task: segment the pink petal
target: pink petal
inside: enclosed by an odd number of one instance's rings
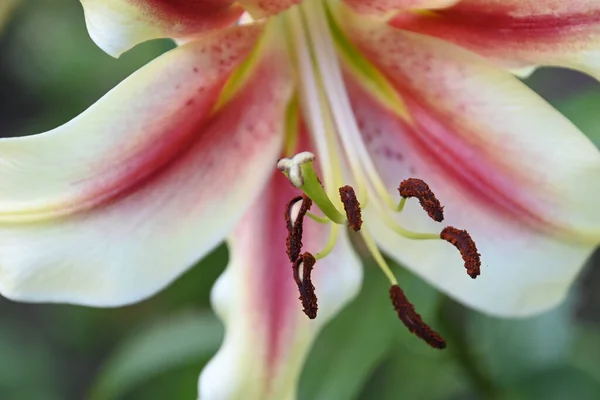
[[[448,7],[460,1],[461,0],[343,0],[348,5],[355,11],[361,13],[375,15],[383,15],[391,11],[423,9],[436,9]]]
[[[442,38],[472,50],[505,67],[516,69],[539,65],[552,65],[578,69],[596,77],[600,77],[600,2],[593,0],[463,0],[454,7],[430,13],[418,14],[399,13],[390,23],[398,28],[426,34]]]
[[[354,43],[382,73],[402,100],[408,116],[401,115],[390,105],[382,104],[353,77],[348,74],[348,88],[365,141],[390,192],[396,197],[398,182],[409,177],[421,178],[429,184],[445,206],[446,224],[468,229],[480,249],[484,266],[481,276],[474,281],[464,272],[458,252],[446,242],[416,242],[397,237],[380,221],[372,231],[381,246],[410,268],[454,297],[475,308],[498,315],[526,315],[546,309],[561,300],[585,259],[600,240],[600,210],[597,205],[600,194],[600,154],[593,144],[568,121],[510,74],[494,69],[470,53],[440,40],[394,30],[376,23],[358,25],[345,18],[346,27]],[[411,203],[398,219],[404,226],[417,231],[439,232],[443,226],[432,222],[418,206]]]
[[[191,37],[195,37],[207,31],[229,26],[235,23],[242,13],[244,9],[229,0],[202,0],[198,1],[178,0],[81,0],[85,13],[87,27],[90,35],[97,45],[110,55],[117,57],[137,44],[151,39],[162,38],[187,39]]]
[[[302,0],[240,0],[239,3],[255,18],[259,18],[278,14],[299,3]]]
[[[213,288],[212,299],[214,307],[225,323],[227,331],[222,347],[202,373],[199,384],[200,397],[204,400],[245,398],[250,399],[273,400],[295,398],[296,386],[305,358],[318,331],[333,315],[357,293],[362,277],[360,262],[352,250],[344,230],[332,254],[315,264],[312,277],[316,290],[319,307],[317,319],[311,320],[303,314],[297,288],[293,278],[291,264],[286,254],[286,235],[284,212],[286,203],[299,194],[278,171],[266,189],[248,211],[231,238],[229,266]],[[327,242],[330,227],[310,221],[307,217],[303,236],[304,250],[316,254]]]
[[[0,204],[0,290],[6,297],[31,301],[56,301],[105,306],[123,304],[147,297],[166,285],[219,243],[232,228],[267,180],[282,143],[286,105],[291,95],[291,77],[284,49],[263,43],[262,50],[246,68],[249,77],[226,103],[214,109],[224,84],[253,48],[261,31],[256,28],[236,27],[173,50],[132,75],[77,118],[52,131],[37,135],[0,141],[0,189],[3,194]]]

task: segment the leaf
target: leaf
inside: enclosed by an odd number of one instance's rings
[[[56,348],[52,347],[42,336],[38,336],[36,331],[28,331],[17,322],[8,318],[3,318],[0,324],[0,352],[1,356],[0,369],[0,398],[7,399],[32,400],[36,399],[57,400],[65,397],[65,391],[61,384],[60,370],[56,368],[61,358]]]
[[[556,400],[572,399],[583,400],[595,400],[599,398],[600,390],[600,383],[592,378],[589,374],[571,367],[564,366],[554,368],[534,374],[523,379],[519,385],[509,390],[502,398],[506,400],[529,400],[533,399]]]
[[[566,301],[560,306],[536,317],[525,319],[499,319],[472,312],[467,325],[468,341],[474,356],[495,383],[506,386],[519,381],[523,376],[564,363],[568,356],[574,337],[573,325],[570,319],[570,302]]]
[[[384,358],[392,343],[394,333],[398,327],[398,321],[394,319],[393,310],[387,295],[389,285],[381,273],[374,268],[366,267],[364,285],[358,297],[348,306],[320,334],[310,354],[300,381],[299,399],[306,400],[352,399],[357,397],[360,390],[374,367]]]
[[[568,118],[577,126],[600,148],[600,127],[598,111],[598,106],[600,103],[600,91],[596,90],[591,90],[577,95],[565,101],[560,102],[556,105],[557,109],[563,113]]]
[[[365,399],[393,400],[401,398],[406,399],[446,399],[453,395],[462,396],[456,398],[465,398],[464,394],[470,392],[469,382],[466,378],[463,370],[455,355],[459,348],[458,344],[447,333],[438,318],[440,310],[441,302],[444,298],[436,289],[412,273],[404,269],[394,268],[397,277],[408,298],[426,323],[444,336],[448,343],[448,348],[441,350],[433,349],[408,331],[397,321],[393,340],[384,362],[380,364],[379,368],[371,374],[371,378],[368,383],[360,398]]]
[[[392,352],[389,359],[373,374],[373,378],[362,395],[361,399],[395,400],[400,399],[424,399],[428,400],[445,399],[452,397],[464,399],[463,394],[469,391],[469,384],[458,362],[452,357],[453,352],[430,349],[424,354],[408,351],[403,346],[396,346]]]
[[[329,324],[319,336],[311,352],[300,381],[300,400],[356,399],[377,366],[385,360],[393,349],[397,348],[400,353],[411,352],[418,355],[432,351],[428,346],[409,332],[396,317],[388,293],[390,285],[380,270],[372,265],[367,265],[363,287],[357,298],[335,319]],[[409,300],[413,302],[417,310],[427,322],[433,311],[439,298],[439,293],[417,277],[406,271],[395,268],[395,273]]]
[[[600,333],[598,330],[599,326],[584,326],[586,325],[578,327],[577,339],[573,347],[570,359],[571,365],[590,374],[598,382],[600,382]]]
[[[194,363],[212,356],[220,344],[223,336],[223,329],[221,324],[213,314],[206,312],[193,312],[189,311],[156,322],[142,329],[124,341],[110,357],[99,376],[91,392],[91,399],[105,400],[119,398],[128,392],[147,381],[167,371]]]

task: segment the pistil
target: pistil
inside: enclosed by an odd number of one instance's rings
[[[314,167],[314,155],[309,152],[303,152],[296,155],[292,158],[284,158],[278,161],[277,166],[280,171],[285,174],[293,186],[302,190],[321,210],[330,220],[338,224],[342,224],[346,221],[346,217],[339,211],[329,198],[316,174]]]

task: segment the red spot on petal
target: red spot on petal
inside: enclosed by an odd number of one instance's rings
[[[489,151],[485,147],[473,144],[473,140],[478,137],[479,133],[469,133],[461,126],[455,116],[442,114],[431,107],[425,106],[426,102],[419,94],[407,87],[401,86],[388,77],[401,95],[413,118],[411,123],[402,119],[392,111],[382,107],[371,95],[350,78],[345,81],[358,116],[364,110],[374,110],[373,113],[390,122],[390,135],[399,135],[394,140],[402,141],[419,158],[426,163],[447,181],[452,183],[462,193],[466,194],[484,208],[488,209],[518,224],[525,224],[536,229],[556,229],[552,222],[547,220],[539,207],[539,200],[523,193],[520,188],[532,185],[523,174],[513,170],[499,159],[499,155]]]
[[[129,0],[140,8],[143,16],[159,25],[169,37],[182,37],[199,33],[207,30],[220,28],[234,24],[243,12],[243,8],[236,5],[234,1],[222,0]]]

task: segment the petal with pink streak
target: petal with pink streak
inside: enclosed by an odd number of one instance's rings
[[[111,91],[85,112],[65,125],[43,134],[0,141],[0,189],[3,194],[0,204],[0,292],[9,298],[27,301],[50,301],[102,306],[112,306],[137,301],[161,289],[224,239],[267,180],[282,143],[286,107],[291,95],[291,73],[284,49],[263,43],[251,66],[245,66],[251,76],[225,104],[214,109],[226,81],[255,46],[260,30],[238,27],[175,49],[144,67]]]
[[[99,47],[112,56],[117,57],[137,44],[149,40],[159,38],[169,38],[187,40],[200,35],[208,31],[232,25],[236,22],[243,12],[243,8],[229,0],[202,0],[198,1],[180,0],[80,0],[83,6],[89,34]]]
[[[314,265],[313,278],[319,305],[318,317],[311,321],[302,312],[302,306],[298,298],[298,290],[293,279],[291,264],[286,255],[286,231],[284,217],[285,204],[299,194],[278,171],[266,189],[248,211],[230,239],[230,261],[226,271],[218,280],[212,292],[212,303],[226,326],[226,335],[222,347],[202,373],[199,383],[199,398],[206,400],[243,399],[270,400],[295,399],[296,385],[306,356],[319,329],[357,293],[362,279],[362,271],[359,260],[352,250],[345,231],[341,233],[339,241],[331,254]],[[330,227],[305,219],[303,250],[316,254],[326,243]]]
[[[299,3],[303,0],[240,0],[239,3],[256,19],[269,16],[278,14]]]
[[[436,9],[445,8],[455,4],[462,0],[344,0],[344,3],[350,6],[355,12],[373,15],[384,15],[391,11],[407,10],[430,9]]]
[[[391,22],[396,28],[432,35],[453,42],[478,53],[507,68],[518,69],[540,65],[550,65],[578,69],[600,79],[600,2],[596,0],[463,0],[454,7],[427,13],[400,13]]]
[[[354,44],[382,73],[404,103],[408,118],[378,100],[349,74],[348,89],[364,139],[392,196],[399,196],[396,189],[401,180],[411,177],[425,179],[445,206],[446,224],[466,229],[473,235],[482,255],[483,269],[480,277],[473,281],[463,270],[460,254],[446,242],[410,241],[395,235],[373,214],[376,226],[372,231],[381,247],[429,281],[457,299],[477,309],[499,315],[527,315],[545,310],[562,299],[583,263],[600,239],[600,209],[596,206],[600,196],[600,154],[590,141],[567,120],[510,74],[492,67],[471,53],[437,39],[396,30],[380,24],[357,25],[345,18],[347,31]],[[396,218],[404,226],[417,231],[440,232],[443,226],[433,223],[418,206],[410,200],[407,210]]]

